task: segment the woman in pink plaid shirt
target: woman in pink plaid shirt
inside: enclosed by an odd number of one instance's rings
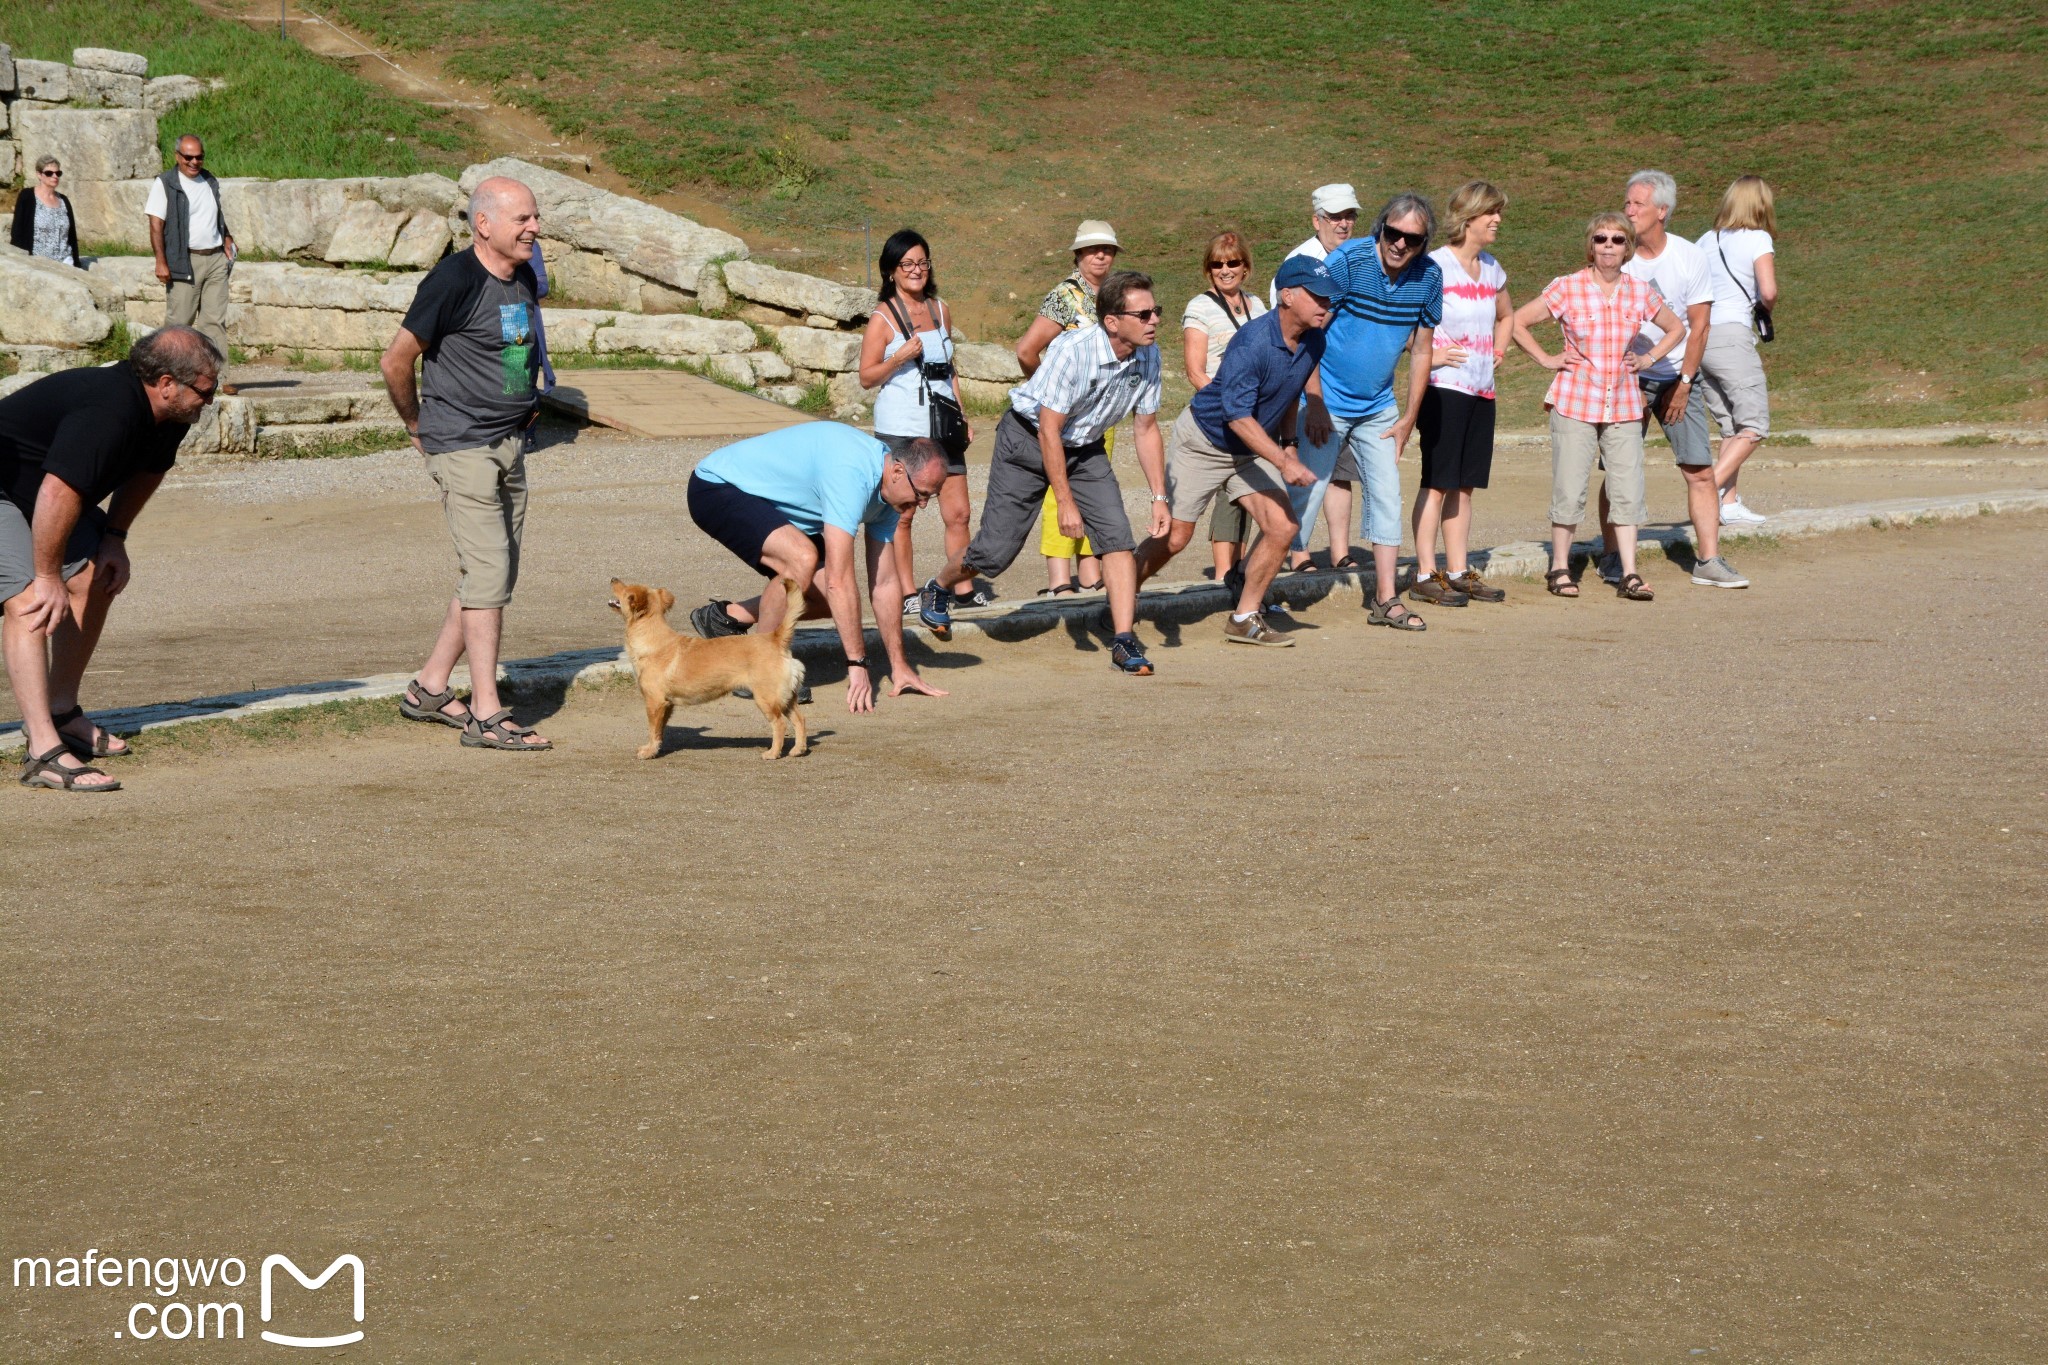
[[[1569,571],[1569,555],[1576,528],[1585,515],[1590,477],[1596,459],[1603,463],[1623,572],[1618,594],[1629,600],[1648,601],[1655,596],[1635,569],[1636,528],[1647,520],[1641,395],[1635,372],[1652,364],[1676,345],[1682,325],[1654,288],[1621,272],[1635,247],[1634,229],[1622,214],[1596,214],[1586,229],[1587,268],[1554,281],[1513,315],[1514,341],[1545,368],[1557,373],[1545,398],[1553,444],[1552,564],[1545,583],[1552,594],[1576,598],[1580,592]],[[1529,328],[1551,316],[1557,319],[1563,332],[1564,350],[1553,357],[1536,342]],[[1630,342],[1646,320],[1665,328],[1661,342],[1645,355],[1629,351]]]

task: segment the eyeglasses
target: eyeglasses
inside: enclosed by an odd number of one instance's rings
[[[180,152],[175,155],[178,160],[199,163],[205,161],[205,155],[203,152],[196,154],[187,154]]]
[[[928,273],[932,268],[929,260],[905,260],[900,262],[897,268],[907,273]]]
[[[1163,316],[1164,310],[1158,307],[1141,310],[1127,310],[1114,313],[1110,316],[1122,316],[1131,317],[1143,322],[1155,321]]]
[[[1381,230],[1381,238],[1389,246],[1403,245],[1410,250],[1419,250],[1428,242],[1428,234],[1409,232],[1397,228],[1390,224],[1383,224]]]
[[[1207,268],[1211,271],[1226,269],[1242,269],[1247,267],[1248,262],[1242,259],[1226,260],[1211,262]]]
[[[59,169],[52,168],[43,170],[40,174],[45,178],[62,178],[63,172]]]
[[[1626,246],[1628,240],[1625,235],[1615,234],[1594,234],[1590,240],[1596,245],[1607,245]]]

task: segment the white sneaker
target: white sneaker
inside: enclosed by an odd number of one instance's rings
[[[1762,524],[1768,520],[1767,516],[1755,512],[1747,506],[1737,497],[1724,502],[1720,506],[1719,518],[1721,526]]]

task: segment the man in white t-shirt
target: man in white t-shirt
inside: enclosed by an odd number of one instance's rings
[[[229,295],[229,278],[235,254],[234,241],[226,223],[218,179],[205,168],[205,150],[199,137],[185,134],[175,145],[176,165],[152,181],[145,208],[158,280],[167,287],[166,325],[191,326],[208,337],[227,355],[229,344],[226,323]],[[233,386],[222,384],[220,393],[234,393]]]
[[[1660,170],[1641,170],[1627,181],[1623,211],[1637,234],[1634,253],[1622,268],[1624,273],[1650,284],[1687,324],[1684,344],[1638,372],[1645,402],[1644,426],[1655,412],[1686,483],[1689,518],[1693,526],[1695,559],[1691,582],[1704,586],[1744,589],[1750,582],[1726,563],[1718,550],[1719,498],[1714,479],[1707,404],[1696,383],[1709,332],[1713,290],[1705,255],[1695,244],[1667,231],[1677,198],[1675,179]],[[1611,582],[1619,581],[1620,562],[1604,486],[1600,506],[1605,551],[1600,566],[1601,576]],[[1645,355],[1663,339],[1663,329],[1646,322],[1632,344],[1632,351]]]
[[[1313,235],[1290,251],[1283,260],[1302,255],[1321,261],[1351,238],[1362,207],[1351,183],[1330,183],[1315,188],[1311,197]],[[1348,546],[1351,489],[1359,478],[1348,447],[1340,454],[1321,507],[1330,535],[1330,558],[1333,567],[1350,558]],[[1313,529],[1312,523],[1301,525],[1290,551],[1289,569],[1303,569],[1311,563],[1307,548]],[[1269,309],[1278,307],[1277,284],[1269,286]]]

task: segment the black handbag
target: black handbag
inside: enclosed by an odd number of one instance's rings
[[[1775,332],[1770,308],[1762,303],[1745,288],[1730,267],[1721,244],[1721,234],[1718,228],[1716,234],[1717,251],[1730,278],[1750,302],[1752,314],[1752,324],[1760,343],[1768,343],[1774,339]]]
[[[926,362],[919,360],[920,405],[925,407],[929,415],[929,435],[946,449],[950,459],[957,462],[963,459],[969,444],[969,427],[962,408],[956,399],[932,387],[932,380],[946,381],[954,378],[954,367],[948,362]],[[906,338],[915,335],[907,311],[898,299],[892,297],[888,303]],[[934,322],[943,328],[943,317],[934,299],[931,304]]]

